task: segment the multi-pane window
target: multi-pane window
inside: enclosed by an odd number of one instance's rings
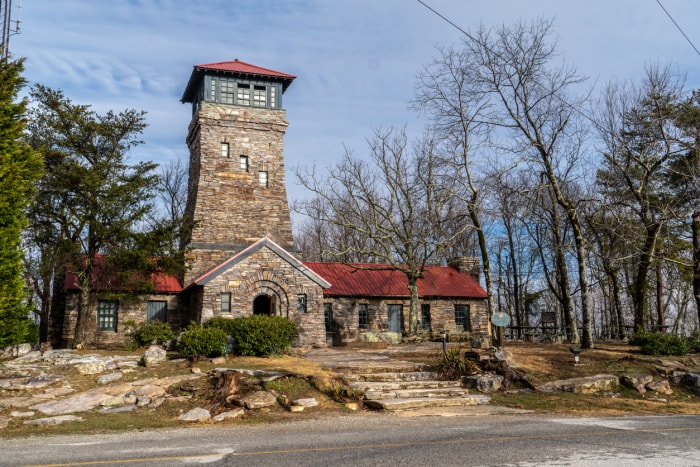
[[[368,304],[358,304],[358,325],[359,329],[367,329],[369,320],[368,313]]]
[[[333,324],[332,304],[330,303],[325,303],[324,306],[324,314],[325,326],[326,332],[332,332]]]
[[[232,312],[231,311],[231,293],[227,292],[223,292],[225,293],[221,293],[220,297],[221,301],[220,311],[226,313]]]
[[[240,169],[243,171],[247,172],[249,168],[249,161],[248,156],[242,155],[240,157]]]
[[[212,101],[216,101],[216,93],[217,81],[215,80],[211,80],[210,95],[210,100]]]
[[[266,86],[260,86],[256,85],[253,89],[253,101],[252,105],[256,107],[267,107],[267,90]]]
[[[230,154],[230,147],[229,143],[225,142],[222,142],[221,145],[221,157],[226,158],[228,158]]]
[[[116,331],[117,327],[117,321],[118,301],[98,300],[97,305],[97,326],[99,331]]]
[[[157,301],[149,300],[147,303],[147,321],[157,321],[166,322],[167,305],[167,301]]]
[[[455,308],[455,323],[457,326],[461,326],[464,331],[470,330],[469,313],[469,305],[460,305],[456,304],[454,310]]]
[[[270,107],[274,109],[275,108],[277,107],[276,102],[276,88],[275,86],[271,86],[269,90],[270,92]]]
[[[431,332],[431,323],[430,304],[421,304],[421,329],[425,332]]]
[[[259,185],[265,187],[269,186],[268,185],[268,172],[266,171],[260,171],[259,174]]]
[[[296,311],[302,313],[306,313],[307,311],[307,298],[306,294],[298,294],[297,297],[297,306]]]
[[[224,80],[220,80],[220,103],[233,104],[234,102],[234,96],[236,88],[235,82]]]
[[[244,84],[239,83],[237,90],[237,103],[240,105],[250,105],[250,85]]]

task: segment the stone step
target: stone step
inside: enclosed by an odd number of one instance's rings
[[[446,407],[465,406],[488,405],[490,402],[490,397],[482,395],[466,395],[461,397],[437,398],[401,398],[377,400],[370,400],[364,401],[365,406],[371,409],[394,411],[412,409],[435,407]]]
[[[351,382],[367,381],[378,382],[391,382],[414,381],[422,381],[435,380],[437,376],[436,372],[424,371],[411,371],[407,372],[394,372],[372,373],[345,373],[341,375],[346,381]]]
[[[371,364],[363,363],[354,364],[354,363],[345,362],[344,364],[322,364],[323,367],[331,370],[337,373],[348,374],[373,374],[396,373],[406,373],[425,372],[429,367],[428,365],[413,363],[400,362],[397,364],[392,364],[384,363],[380,364],[372,363]]]
[[[407,389],[414,389],[418,388],[422,389],[437,388],[462,388],[463,384],[459,381],[420,380],[414,381],[402,381],[388,382],[366,381],[356,381],[349,384],[350,387],[366,391],[368,390],[385,391],[389,391]]]
[[[416,388],[412,389],[384,390],[383,391],[373,390],[365,390],[364,397],[365,401],[370,400],[403,399],[407,399],[424,398],[428,399],[451,398],[458,398],[469,394],[468,388]]]

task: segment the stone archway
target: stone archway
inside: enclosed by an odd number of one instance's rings
[[[273,300],[271,296],[266,294],[260,294],[254,298],[253,303],[253,315],[274,315],[273,306]]]

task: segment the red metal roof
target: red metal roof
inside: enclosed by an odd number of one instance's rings
[[[94,289],[99,291],[108,290],[120,291],[131,290],[135,288],[120,284],[113,274],[103,273],[104,263],[104,257],[101,255],[95,258],[95,262],[93,270],[93,276],[95,279]],[[155,285],[153,293],[178,293],[182,291],[182,286],[177,278],[171,275],[163,273],[151,274],[149,281]],[[66,276],[66,290],[75,290],[79,289],[79,283],[77,275],[69,266]]]
[[[392,269],[388,265],[374,264],[358,264],[350,265],[334,262],[305,262],[306,266],[331,283],[331,287],[324,290],[324,296],[359,296],[408,297],[407,280],[406,276],[403,272]],[[474,298],[483,299],[487,296],[485,291],[471,275],[460,273],[455,268],[444,266],[427,266],[424,270],[422,278],[418,279],[419,297]],[[376,269],[384,267],[388,269]]]
[[[195,69],[204,69],[239,73],[275,77],[295,80],[296,76],[289,74],[254,65],[235,59],[234,61],[220,62],[205,64],[195,65]]]

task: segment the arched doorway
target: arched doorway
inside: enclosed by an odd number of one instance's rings
[[[269,295],[261,294],[256,297],[253,301],[253,315],[272,315],[272,307],[273,301]]]

